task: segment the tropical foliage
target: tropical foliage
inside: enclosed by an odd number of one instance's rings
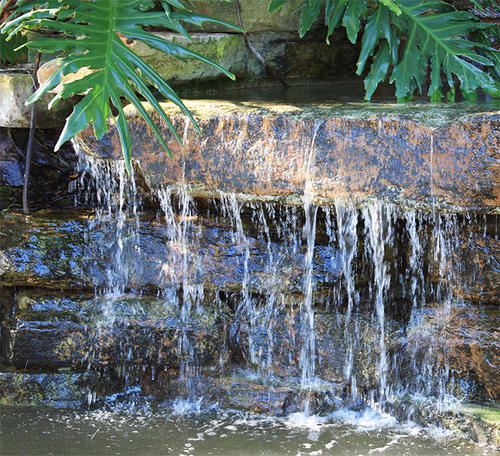
[[[41,31],[45,34],[23,46],[47,53],[61,52],[62,64],[28,101],[33,102],[60,84],[65,76],[84,68],[88,70],[84,77],[65,84],[52,103],[79,93],[84,95],[67,120],[55,149],[91,123],[98,139],[108,131],[108,119],[114,119],[121,141],[124,159],[129,168],[131,157],[131,141],[123,109],[124,100],[133,104],[167,151],[168,147],[157,126],[140,101],[147,100],[181,143],[179,137],[153,92],[154,88],[183,111],[198,128],[193,118],[171,87],[125,44],[126,40],[139,40],[151,47],[182,60],[197,59],[214,66],[232,79],[232,74],[204,57],[147,31],[152,27],[167,28],[191,39],[182,23],[201,27],[205,21],[228,26],[241,33],[243,29],[213,18],[193,13],[177,0],[0,0],[0,10],[5,13],[1,19],[0,62],[15,61],[18,55],[14,51],[22,39],[21,30]],[[396,86],[396,96],[401,101],[410,100],[415,93],[426,93],[435,101],[445,96],[454,101],[458,82],[461,92],[467,99],[474,99],[478,87],[494,97],[500,97],[500,33],[498,24],[481,22],[473,13],[457,10],[447,2],[435,0],[371,0],[369,10],[367,0],[303,0],[299,33],[302,37],[324,12],[328,39],[337,27],[343,26],[351,43],[361,40],[361,49],[356,73],[365,75],[366,99],[370,100],[378,85],[387,79]],[[477,8],[498,7],[496,0],[471,0]],[[288,0],[271,0],[269,12],[278,11]]]
[[[377,86],[390,75],[390,83],[395,83],[397,97],[401,102],[411,99],[416,91],[422,94],[424,80],[429,76],[430,82],[427,93],[432,100],[440,100],[446,92],[449,100],[455,100],[455,81],[459,81],[461,92],[466,99],[475,99],[478,87],[496,98],[500,98],[500,51],[492,46],[493,42],[500,43],[500,33],[498,24],[481,22],[475,15],[466,11],[459,11],[453,6],[443,1],[429,0],[373,0],[375,6],[368,15],[367,0],[305,0],[298,9],[302,8],[299,33],[302,37],[318,18],[324,6],[327,39],[339,25],[345,27],[348,39],[355,44],[362,33],[361,50],[358,62],[357,72],[360,76],[369,64],[370,70],[365,79],[366,99],[370,100]],[[482,10],[485,6],[499,8],[494,0],[472,0],[476,7]],[[289,0],[272,0],[269,9],[270,13],[276,11]],[[366,19],[366,25],[362,31],[362,22]]]
[[[20,60],[23,56],[22,52],[16,51],[17,48],[25,42],[24,35],[20,34],[16,34],[11,39],[7,41],[5,35],[0,34],[0,65],[7,62],[14,63]],[[8,15],[8,10],[15,5],[11,0],[0,0],[0,26]]]
[[[243,29],[215,19],[190,12],[177,0],[160,0],[162,10],[158,11],[153,1],[145,0],[56,0],[34,1],[19,0],[16,12],[2,27],[2,32],[13,38],[21,29],[50,32],[50,35],[29,42],[25,45],[44,53],[61,52],[62,63],[49,79],[29,98],[28,103],[39,100],[43,94],[53,89],[63,81],[63,77],[85,67],[89,70],[83,78],[64,84],[61,91],[54,98],[50,105],[76,94],[85,94],[68,118],[55,149],[93,122],[95,136],[100,139],[108,130],[107,119],[114,118],[121,141],[124,159],[129,168],[131,157],[131,141],[122,103],[123,99],[133,104],[166,150],[170,153],[167,145],[156,124],[141,102],[139,95],[146,99],[182,144],[181,140],[150,87],[155,87],[166,99],[176,104],[191,120],[198,130],[196,123],[178,96],[158,74],[123,43],[126,39],[139,40],[151,47],[182,60],[197,59],[214,66],[229,77],[234,79],[233,75],[217,64],[202,56],[145,30],[146,27],[164,27],[179,33],[187,38],[192,39],[181,22],[200,27],[207,21],[231,27],[239,32]]]

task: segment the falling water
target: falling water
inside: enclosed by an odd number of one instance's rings
[[[393,232],[391,220],[391,207],[381,203],[375,203],[363,209],[363,215],[369,240],[369,253],[373,262],[374,276],[373,281],[375,306],[380,335],[379,339],[380,351],[378,366],[379,383],[378,387],[381,398],[385,397],[387,384],[387,369],[388,371],[387,358],[385,324],[385,311],[386,293],[390,284],[390,277],[388,271],[388,265],[385,259],[385,252],[386,248],[391,246]]]
[[[317,208],[313,201],[314,194],[312,188],[312,168],[315,156],[315,140],[322,123],[317,123],[314,130],[306,161],[304,194],[302,198],[305,217],[305,222],[303,230],[303,234],[306,240],[306,252],[304,260],[304,278],[303,285],[304,299],[300,307],[302,338],[303,342],[300,360],[302,386],[308,386],[315,374],[315,361],[316,357],[315,340],[315,320],[313,296],[313,258],[315,245]]]
[[[316,355],[315,346],[315,336],[313,298],[313,258],[315,243],[317,207],[312,200],[312,194],[306,182],[306,187],[303,199],[305,218],[305,222],[303,231],[306,239],[306,254],[304,260],[304,299],[301,303],[300,311],[303,343],[300,360],[302,385],[306,386],[314,376],[315,372],[315,359]]]
[[[234,289],[235,283],[220,283],[234,313],[229,335],[233,355],[242,366],[263,378],[296,376],[303,387],[309,387],[315,378],[329,380],[327,373],[337,369],[349,392],[346,402],[367,401],[385,401],[410,393],[444,398],[449,393],[450,372],[444,357],[437,356],[430,339],[440,340],[439,328],[452,318],[454,308],[461,305],[452,292],[460,272],[452,263],[452,254],[458,247],[458,216],[399,209],[384,202],[369,202],[359,209],[351,200],[337,200],[332,207],[317,207],[307,179],[301,207],[266,203],[243,203],[236,194],[228,193],[213,201],[211,213],[203,217],[185,185],[160,189],[155,196],[160,204],[163,238],[162,255],[152,255],[147,268],[157,272],[159,287],[157,292],[167,305],[176,304],[181,324],[177,339],[180,375],[187,381],[199,372],[192,335],[192,322],[205,312],[207,296],[212,292],[207,283],[208,262],[206,239],[207,222],[218,234],[219,242],[230,254],[239,289]],[[139,198],[132,174],[128,177],[121,163],[88,159],[88,178],[94,182],[99,207],[89,226],[89,235],[98,258],[111,257],[105,286],[98,289],[104,326],[113,326],[119,313],[117,299],[125,293],[142,293],[135,284],[148,257],[142,246]],[[340,342],[327,354],[340,360],[333,368],[325,364],[323,345],[328,338],[338,338]],[[394,316],[394,302],[399,299],[409,303],[403,316]],[[328,322],[330,333],[319,334],[318,322]],[[219,367],[222,372],[229,367],[221,355]],[[309,159],[311,164],[314,145],[312,141]],[[318,306],[327,311],[314,312]],[[225,233],[221,227],[230,225]]]
[[[344,335],[346,342],[346,358],[344,362],[344,377],[351,387],[351,393],[355,399],[357,395],[357,387],[356,376],[352,374],[354,362],[354,355],[357,343],[358,327],[352,332],[351,321],[351,317],[353,310],[359,301],[359,295],[355,288],[355,284],[353,267],[353,263],[356,253],[357,241],[358,211],[349,201],[338,200],[335,205],[337,218],[339,247],[341,254],[343,275],[348,304],[345,316]]]
[[[86,156],[85,171],[81,178],[82,182],[81,186],[88,195],[88,189],[96,189],[92,193],[95,197],[95,215],[90,225],[90,231],[104,233],[107,238],[97,247],[109,250],[107,254],[110,258],[110,266],[108,270],[106,293],[112,295],[119,296],[124,293],[134,275],[134,269],[141,265],[132,265],[140,247],[139,232],[139,219],[138,214],[141,201],[136,187],[133,167],[128,175],[123,161],[119,160],[109,161]]]
[[[166,235],[168,246],[168,254],[161,267],[161,280],[162,293],[171,299],[180,291],[182,295],[179,305],[182,325],[181,332],[178,338],[178,350],[179,356],[182,360],[180,367],[181,379],[188,380],[195,372],[195,367],[193,363],[194,353],[194,348],[188,335],[190,322],[192,317],[192,311],[201,312],[201,304],[203,300],[203,286],[198,283],[197,277],[199,273],[197,259],[193,254],[196,250],[196,242],[193,230],[193,223],[195,219],[193,202],[188,193],[186,185],[180,185],[175,193],[171,187],[163,188],[157,192],[157,195],[166,225]]]

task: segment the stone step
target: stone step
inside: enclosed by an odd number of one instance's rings
[[[242,200],[269,200],[301,204],[306,186],[317,204],[332,204],[336,198],[352,198],[360,202],[377,199],[407,207],[452,212],[476,211],[499,214],[500,208],[500,113],[486,104],[448,106],[418,103],[403,106],[384,103],[368,104],[336,100],[330,93],[343,90],[348,98],[349,87],[325,86],[322,91],[309,97],[305,88],[286,91],[279,96],[264,96],[265,102],[239,94],[234,102],[229,99],[186,101],[186,105],[193,114],[203,134],[199,136],[178,109],[167,103],[163,105],[178,132],[184,132],[185,148],[181,148],[167,127],[153,114],[173,154],[171,159],[132,106],[125,108],[132,139],[133,159],[150,188],[181,182],[188,184],[193,195],[211,197],[221,192],[237,193]],[[82,152],[98,157],[119,159],[123,155],[115,128],[101,141],[95,141],[90,126],[78,136],[77,142]],[[337,92],[337,100],[343,100]]]
[[[215,372],[224,371],[231,365],[255,370],[261,376],[285,379],[300,378],[307,354],[308,340],[314,340],[314,357],[309,359],[314,363],[316,377],[331,383],[342,384],[345,380],[345,362],[352,357],[352,372],[361,393],[375,389],[380,376],[381,334],[377,317],[354,313],[348,318],[337,309],[316,310],[313,318],[314,330],[308,327],[308,319],[298,307],[269,309],[265,307],[231,309],[213,297],[206,296],[204,306],[193,302],[191,312],[186,314],[187,307],[161,297],[135,296],[85,296],[53,295],[34,292],[17,294],[11,317],[2,326],[2,357],[4,362],[18,369],[40,368],[45,369],[105,367],[116,369],[145,368],[175,371],[209,369]],[[410,388],[429,388],[429,395],[435,392],[440,376],[448,372],[455,380],[450,387],[456,396],[479,401],[486,399],[500,402],[500,384],[498,380],[500,311],[497,307],[477,307],[459,305],[448,308],[428,306],[414,310],[407,325],[386,319],[384,326],[384,345],[388,361],[386,369],[390,382],[401,383]],[[431,370],[437,376],[434,380],[416,375],[417,371],[423,373]],[[430,383],[421,386],[422,380]]]
[[[178,305],[162,298],[134,296],[108,297],[80,296],[75,297],[42,295],[34,294],[18,294],[12,320],[2,331],[3,345],[3,358],[11,365],[17,368],[56,368],[96,366],[145,365],[179,365],[189,361],[197,366],[217,366],[228,361],[230,354],[227,342],[227,318],[223,312],[206,306],[196,313],[189,315],[189,321],[184,318]]]
[[[233,223],[227,218],[215,216],[196,216],[191,222],[184,240],[173,240],[163,219],[154,213],[144,213],[138,223],[131,219],[125,222],[122,232],[122,252],[118,251],[118,234],[112,222],[97,222],[92,212],[70,211],[60,214],[47,212],[32,216],[28,219],[14,213],[0,217],[0,286],[37,286],[47,289],[109,289],[116,285],[129,289],[180,292],[186,282],[191,286],[228,294],[241,292],[244,282],[247,293],[265,296],[272,294],[281,302],[294,306],[303,296],[304,260],[307,248],[300,228],[278,234],[278,229],[286,230],[286,220],[280,228],[277,221],[267,221],[269,234],[264,236],[264,230],[252,225],[251,218],[261,213],[258,207],[243,218],[245,240],[237,240]],[[500,242],[494,216],[480,217],[469,216],[461,222],[449,217],[442,220],[441,242],[435,239],[436,231],[424,216],[419,222],[419,236],[423,251],[418,261],[423,279],[432,283],[448,281],[456,297],[468,301],[496,304],[500,303]],[[337,241],[331,242],[327,235],[326,216],[319,210],[313,259],[314,301],[319,306],[338,305],[344,298],[333,301],[332,293],[344,296],[342,257]],[[392,285],[388,295],[388,306],[401,306],[405,300],[413,299],[405,288],[412,273],[407,268],[413,247],[403,219],[394,222],[394,242],[384,250]],[[364,235],[360,231],[357,247],[357,260],[354,275],[357,290],[371,307],[368,288],[372,279],[370,260],[367,256]],[[447,275],[440,272],[443,266],[436,253],[436,248],[445,249]],[[299,228],[303,223],[299,211],[295,222]],[[438,247],[445,237],[449,246]],[[185,255],[179,255],[179,249],[185,249]]]

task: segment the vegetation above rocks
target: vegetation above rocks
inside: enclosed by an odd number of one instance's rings
[[[174,56],[182,60],[197,59],[214,66],[231,78],[235,77],[215,63],[179,45],[147,32],[143,27],[160,26],[174,30],[189,39],[189,35],[180,21],[200,27],[207,21],[232,26],[224,22],[188,11],[176,0],[161,0],[162,11],[156,11],[154,1],[132,0],[96,0],[89,2],[74,0],[59,1],[55,0],[36,2],[19,0],[18,7],[2,29],[12,37],[21,29],[49,31],[52,35],[30,41],[25,45],[44,53],[62,51],[61,64],[47,81],[27,100],[28,104],[37,101],[43,94],[59,85],[65,76],[85,68],[89,70],[83,78],[64,83],[63,88],[52,101],[51,106],[62,98],[67,98],[79,94],[86,94],[68,118],[55,150],[93,121],[95,136],[100,139],[108,130],[107,119],[113,117],[120,136],[124,158],[128,168],[131,160],[131,142],[126,120],[122,108],[122,98],[131,102],[146,121],[165,149],[170,152],[154,121],[142,105],[137,93],[149,102],[166,124],[170,126],[177,139],[181,141],[150,88],[154,86],[164,97],[175,104],[196,124],[191,115],[175,92],[148,65],[126,46],[125,40],[139,40],[153,48]]]
[[[443,1],[425,0],[375,0],[375,6],[369,15],[367,0],[306,0],[303,4],[299,34],[303,36],[318,18],[324,2],[325,24],[328,28],[327,39],[339,25],[344,26],[350,41],[354,44],[362,32],[362,41],[357,72],[361,76],[371,57],[370,71],[365,79],[366,99],[370,99],[378,85],[390,74],[390,82],[396,84],[396,95],[399,101],[409,101],[416,91],[423,94],[425,77],[430,76],[430,85],[426,91],[432,101],[439,101],[446,94],[449,100],[455,100],[455,82],[457,78],[460,83],[460,91],[466,99],[476,100],[478,87],[495,98],[500,98],[500,30],[497,23],[482,22],[471,12],[459,11],[452,5]],[[475,7],[481,10],[488,7],[500,10],[499,5],[493,0],[471,0]],[[276,11],[290,0],[272,0],[269,9],[270,13]],[[366,19],[366,27],[361,26]]]
[[[195,123],[191,115],[175,92],[161,77],[126,45],[127,40],[139,40],[151,47],[182,60],[196,59],[214,66],[229,77],[235,77],[216,63],[179,45],[148,32],[150,27],[160,27],[172,30],[191,39],[182,23],[200,27],[206,22],[227,26],[240,33],[244,29],[213,18],[193,13],[177,0],[94,0],[90,1],[62,0],[28,1],[0,0],[0,9],[3,13],[2,40],[0,44],[0,61],[14,60],[13,47],[8,40],[15,40],[21,30],[47,31],[49,35],[23,45],[45,53],[62,52],[61,65],[27,102],[32,103],[63,82],[63,87],[51,103],[78,94],[85,94],[68,118],[55,149],[93,122],[96,137],[101,138],[108,130],[107,119],[113,118],[119,133],[126,165],[130,167],[131,141],[122,105],[124,99],[133,104],[168,152],[168,147],[154,121],[140,102],[146,99],[181,142],[170,121],[153,94],[151,86],[178,106]],[[349,40],[354,43],[362,36],[357,73],[364,74],[366,68],[370,68],[365,80],[367,101],[371,98],[379,83],[389,78],[395,84],[397,100],[408,101],[415,93],[428,94],[433,102],[443,99],[454,100],[457,86],[466,99],[475,99],[478,88],[495,97],[500,98],[500,31],[497,23],[483,22],[470,12],[458,10],[447,2],[431,0],[375,0],[369,14],[367,0],[304,0],[299,34],[303,37],[324,10],[327,38],[341,25],[346,29]],[[500,10],[494,0],[471,0],[477,9],[492,8]],[[278,11],[288,0],[271,0],[269,12]],[[64,81],[64,77],[83,69],[87,70],[80,79]]]

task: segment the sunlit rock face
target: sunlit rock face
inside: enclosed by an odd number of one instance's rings
[[[192,186],[192,194],[199,196],[215,195],[219,191],[241,193],[247,198],[283,200],[298,203],[307,181],[317,203],[330,203],[336,198],[354,198],[360,201],[376,198],[405,207],[414,207],[426,210],[439,209],[454,212],[475,211],[497,213],[500,203],[500,115],[481,106],[453,108],[436,106],[400,107],[381,103],[362,107],[350,102],[298,103],[279,104],[241,101],[234,102],[209,100],[185,103],[194,115],[203,135],[198,135],[188,121],[169,105],[165,105],[177,131],[183,134],[185,147],[181,148],[167,128],[161,129],[173,154],[171,159],[132,108],[127,111],[133,146],[133,157],[148,186],[154,188],[170,183],[184,182]],[[77,139],[77,143],[87,154],[118,159],[122,152],[114,129],[100,142],[94,141],[91,129],[87,128]]]
[[[417,357],[423,358],[435,365],[445,366],[453,372],[466,383],[472,375],[476,382],[471,384],[470,397],[474,400],[474,395],[481,392],[472,390],[481,384],[491,399],[498,402],[500,397],[500,377],[499,373],[500,359],[500,313],[497,305],[483,308],[466,308],[440,309],[432,308],[424,309],[416,316],[415,321],[408,333],[409,345]]]
[[[33,80],[30,74],[4,72],[0,76],[0,92],[2,95],[0,98],[0,127],[11,128],[29,128],[32,107],[25,104],[26,100],[30,97],[33,92]],[[37,109],[37,128],[58,128],[64,123],[64,119],[70,114],[73,106],[72,101],[64,100],[56,104],[54,109],[48,109],[47,107],[54,95],[45,95],[38,104]]]

